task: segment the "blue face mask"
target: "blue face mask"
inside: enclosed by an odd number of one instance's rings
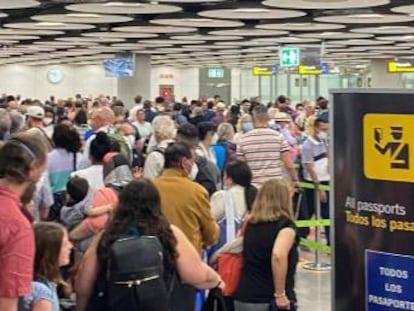
[[[243,123],[243,130],[246,132],[250,131],[254,129],[253,124],[252,122],[247,122]]]

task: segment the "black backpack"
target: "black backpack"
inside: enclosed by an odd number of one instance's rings
[[[164,273],[163,248],[158,238],[151,236],[126,236],[128,237],[118,239],[113,243],[108,251],[107,260],[103,260],[98,247],[98,260],[100,263],[100,272],[96,281],[93,295],[89,302],[88,311],[166,311],[170,310],[170,295],[172,288],[173,280],[171,280],[171,285],[168,289],[164,277]]]
[[[199,156],[196,160],[197,165],[199,170],[197,175],[195,181],[204,187],[208,192],[210,196],[217,191],[217,184],[220,179],[220,174],[219,170],[215,164],[204,157]]]

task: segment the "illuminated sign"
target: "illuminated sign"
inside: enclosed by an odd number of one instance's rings
[[[208,78],[224,78],[224,69],[222,68],[209,68],[208,71]]]
[[[299,48],[285,47],[280,50],[280,66],[283,67],[292,67],[299,66],[300,62],[300,52]]]
[[[299,73],[299,74],[304,75],[318,75],[322,74],[322,70],[321,66],[310,66],[300,65],[298,69]]]
[[[389,62],[388,63],[388,72],[393,73],[399,73],[410,72],[414,72],[414,64],[408,61],[401,61],[399,62],[391,61]]]
[[[253,67],[253,75],[258,76],[267,76],[276,75],[277,73],[277,66],[273,65],[274,66],[257,66]]]

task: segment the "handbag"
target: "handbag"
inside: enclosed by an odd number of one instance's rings
[[[222,253],[218,255],[217,260],[217,270],[225,285],[223,292],[223,296],[232,296],[237,289],[240,279],[244,261],[241,248],[241,253]],[[246,229],[247,221],[242,226],[241,233],[243,236]]]
[[[284,310],[295,311],[297,310],[296,305],[296,304],[291,302],[290,307],[289,309],[281,309],[277,307],[275,300],[272,300],[269,306],[269,311],[282,311]]]
[[[221,289],[217,287],[218,288],[211,289],[209,293],[208,297],[202,309],[202,311],[227,311],[225,300]]]
[[[225,284],[223,291],[223,295],[228,296],[232,296],[237,289],[240,279],[242,269],[243,265],[243,258],[242,254],[223,253],[218,255],[217,264],[217,269],[220,276]]]

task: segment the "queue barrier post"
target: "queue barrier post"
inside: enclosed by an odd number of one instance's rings
[[[304,269],[315,271],[328,271],[331,269],[331,265],[329,263],[321,262],[320,257],[320,250],[317,248],[315,248],[314,253],[315,257],[315,261],[313,262],[308,263],[304,265]],[[314,189],[314,201],[316,213],[315,218],[318,223],[321,219],[321,205],[319,187],[317,184]],[[321,226],[322,225],[318,224],[315,227],[315,244],[320,244],[320,232]]]

